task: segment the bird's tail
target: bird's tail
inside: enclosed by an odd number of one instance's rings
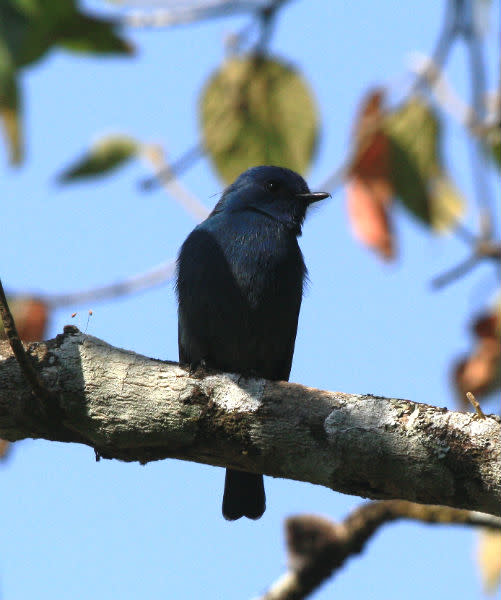
[[[224,518],[228,520],[235,520],[245,516],[251,519],[259,519],[264,512],[266,506],[263,476],[257,474],[238,471],[227,469],[226,472],[222,511]]]

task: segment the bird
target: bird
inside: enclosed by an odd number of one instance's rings
[[[272,380],[289,380],[296,336],[298,320],[307,270],[298,242],[308,206],[331,195],[323,192],[312,193],[302,176],[286,168],[274,166],[256,166],[245,171],[225,190],[209,216],[190,233],[182,245],[177,260],[178,337],[179,361],[195,369],[202,365],[213,369]],[[223,517],[231,521],[241,518],[259,519],[265,511],[266,501],[262,475],[227,468],[222,507]]]

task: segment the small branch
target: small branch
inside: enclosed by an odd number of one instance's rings
[[[12,441],[29,437],[85,443],[98,451],[100,456],[144,463],[169,457],[314,483],[345,493],[378,499],[404,499],[429,504],[439,504],[496,514],[500,514],[501,470],[501,420],[493,415],[479,421],[472,413],[461,413],[404,400],[317,390],[296,384],[244,378],[238,375],[201,371],[192,373],[176,364],[155,360],[113,347],[91,336],[82,335],[72,326],[56,339],[30,346],[30,355],[57,401],[60,418],[55,427],[52,422],[38,421],[27,401],[31,392],[6,342],[0,343],[0,437]]]
[[[472,269],[480,264],[480,258],[476,255],[472,255],[449,270],[434,278],[431,283],[432,288],[436,290],[440,289],[456,281],[469,273]]]
[[[464,276],[480,263],[482,259],[489,259],[497,262],[501,262],[501,243],[488,239],[478,238],[475,244],[474,250],[472,255],[451,269],[433,279],[431,284],[434,289],[440,289]]]
[[[171,181],[174,177],[178,176],[196,163],[199,159],[203,157],[205,151],[201,143],[197,143],[197,144],[184,153],[175,161],[164,169],[160,170],[155,176],[143,179],[140,183],[140,188],[144,191],[149,191],[161,185],[165,185]]]
[[[433,59],[423,54],[415,52],[410,56],[410,69],[425,81],[438,105],[447,113],[454,118],[464,127],[477,135],[482,129],[476,118],[473,108],[466,103],[458,95],[452,87],[445,74],[433,61]]]
[[[433,69],[429,69],[425,68],[416,78],[412,84],[407,96],[411,96],[418,92],[425,83],[432,83],[436,75],[445,64],[451,48],[458,33],[457,22],[458,17],[455,0],[447,0],[446,12],[443,23],[442,30],[437,41],[429,66],[433,65]]]
[[[168,260],[152,269],[117,282],[107,285],[69,293],[57,294],[38,295],[48,306],[51,309],[61,308],[67,306],[79,305],[101,301],[108,300],[143,291],[165,283],[173,277],[175,272],[175,260]]]
[[[198,222],[202,221],[209,215],[210,211],[193,194],[189,193],[176,177],[176,172],[171,165],[167,163],[162,148],[156,145],[144,145],[141,154],[153,168],[156,173],[154,182],[159,181],[164,187],[167,192],[174,197],[183,208]]]
[[[288,550],[290,571],[284,575],[262,596],[260,600],[299,600],[304,598],[342,567],[348,558],[363,551],[366,544],[382,525],[398,520],[403,519],[428,523],[457,524],[485,527],[496,530],[501,530],[501,518],[481,513],[440,506],[422,505],[400,500],[367,503],[354,510],[343,522],[335,523],[315,515],[303,515],[287,519],[285,525]]]
[[[473,406],[475,410],[476,414],[478,418],[485,419],[486,417],[482,410],[480,405],[479,403],[472,392],[466,392],[466,397],[468,400]]]
[[[47,400],[49,395],[44,385],[25,350],[22,342],[18,334],[14,319],[9,308],[1,280],[0,281],[0,316],[3,322],[3,327],[13,353],[25,378],[28,382],[34,394],[37,398]]]
[[[267,4],[262,0],[250,0],[246,2],[239,1],[237,2],[226,1],[212,2],[200,2],[191,6],[184,7],[182,2],[178,3],[179,7],[157,9],[153,11],[131,11],[120,19],[124,26],[140,28],[162,28],[172,26],[192,23],[198,21],[229,16],[236,14],[258,12]]]

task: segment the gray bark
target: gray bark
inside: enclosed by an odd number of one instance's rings
[[[0,437],[13,441],[31,437],[88,444],[102,457],[143,462],[171,457],[319,484],[341,492],[377,499],[404,499],[421,503],[446,505],[500,515],[501,507],[500,419],[494,415],[480,420],[471,413],[461,413],[405,400],[318,390],[291,383],[242,378],[233,374],[198,371],[192,374],[176,363],[155,360],[111,346],[68,326],[64,333],[49,341],[30,345],[29,352],[54,400],[50,403],[35,399],[6,341],[0,344]]]

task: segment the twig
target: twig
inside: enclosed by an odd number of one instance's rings
[[[479,403],[472,392],[466,392],[466,397],[473,406],[476,412],[477,417],[483,419],[487,418],[486,417],[486,416],[483,412]]]
[[[455,0],[448,0],[442,30],[437,41],[435,49],[432,54],[432,58],[431,63],[441,68],[444,66],[453,43],[458,33],[457,23],[458,17]],[[417,77],[412,84],[407,96],[412,96],[427,82],[433,82],[435,75],[439,71],[424,69]]]
[[[177,178],[176,173],[166,161],[163,150],[160,146],[151,144],[142,146],[141,154],[149,163],[157,173],[155,181],[159,181],[163,185],[167,192],[173,196],[185,209],[189,213],[199,222],[203,220],[208,216],[210,211],[198,200],[198,198],[186,190],[181,184]],[[165,177],[165,173],[169,173],[169,178]]]
[[[108,285],[70,293],[40,296],[47,305],[52,309],[59,308],[70,305],[84,304],[88,302],[93,302],[107,300],[142,291],[164,283],[173,277],[175,270],[175,260],[169,260],[146,272],[138,274],[118,282]]]
[[[481,126],[476,122],[476,118],[472,107],[467,104],[456,92],[439,66],[435,64],[432,58],[417,52],[411,54],[409,69],[418,76],[425,79],[435,99],[440,106],[463,126],[469,129],[473,133],[477,133]]]
[[[204,154],[204,150],[201,143],[198,143],[182,155],[174,162],[164,169],[158,172],[155,176],[143,179],[139,184],[140,188],[144,191],[148,191],[163,184],[164,185],[177,176],[195,164]]]
[[[303,515],[287,519],[285,524],[289,558],[289,571],[273,584],[260,600],[298,600],[304,598],[321,584],[344,564],[348,558],[361,552],[367,543],[380,526],[401,519],[406,519],[428,523],[459,524],[485,527],[497,530],[501,529],[501,518],[477,512],[439,506],[423,505],[401,500],[390,500],[365,504],[354,510],[343,522],[335,523],[315,515]]]
[[[24,376],[29,383],[34,394],[38,398],[44,400],[50,400],[51,396],[42,381],[25,350],[17,330],[14,319],[10,310],[5,294],[1,280],[0,281],[0,315],[2,320],[5,333],[15,357]]]
[[[475,21],[473,0],[462,0],[463,8],[463,21],[462,34],[467,45],[470,62],[472,104],[476,122],[481,124],[485,123],[486,111],[485,97],[486,91],[485,67],[481,44]],[[473,179],[476,190],[477,204],[482,213],[489,215],[489,219],[492,220],[492,197],[488,181],[482,145],[478,139],[472,139],[471,144],[471,158]]]
[[[224,0],[213,0],[211,1],[199,2],[198,5],[185,7],[180,3],[180,8],[176,9],[163,8],[154,12],[138,11],[131,12],[122,17],[121,21],[123,25],[131,27],[146,28],[160,28],[183,24],[191,23],[197,21],[234,15],[234,14],[256,12],[262,9],[268,4],[274,4],[271,2],[267,3],[263,0],[250,0],[247,2],[231,2]]]
[[[474,254],[447,271],[437,276],[432,280],[431,285],[435,290],[441,289],[449,284],[454,282],[461,278],[469,272],[480,263],[480,257]]]
[[[405,97],[404,102],[421,88],[425,82],[433,81],[436,74],[436,66],[443,67],[453,42],[457,34],[456,19],[454,9],[454,0],[448,0],[443,27],[431,60],[432,69],[425,68],[418,73]],[[362,140],[358,140],[358,144],[353,144],[347,158],[327,178],[319,189],[324,189],[332,192],[342,185],[355,158],[357,153],[363,153],[372,139],[373,134],[380,128],[380,118],[371,126],[367,127]]]
[[[455,281],[468,273],[484,259],[490,259],[500,263],[501,259],[501,243],[491,240],[485,240],[481,238],[476,241],[473,253],[467,258],[451,269],[433,279],[431,284],[434,289],[439,289]]]

